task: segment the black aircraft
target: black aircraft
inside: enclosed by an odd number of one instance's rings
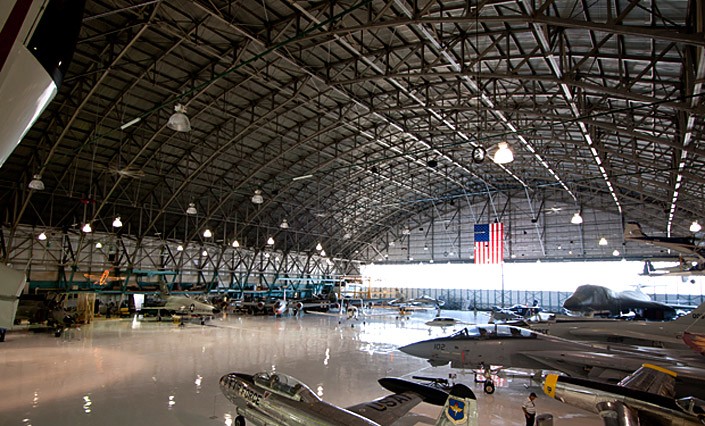
[[[627,291],[617,292],[602,286],[594,285],[583,285],[578,287],[572,295],[564,302],[563,307],[568,311],[586,313],[598,316],[605,316],[616,317],[631,311],[635,312],[638,318],[652,320],[670,320],[676,318],[677,314],[675,307],[651,300],[649,296],[640,291]]]

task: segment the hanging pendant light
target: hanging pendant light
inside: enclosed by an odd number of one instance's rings
[[[33,175],[33,179],[30,181],[28,185],[29,189],[36,190],[40,191],[45,189],[45,185],[41,179],[41,175],[37,174]]]
[[[180,132],[189,132],[191,129],[190,121],[186,115],[186,107],[181,104],[177,104],[174,108],[175,111],[170,117],[167,124],[167,127],[175,131]]]
[[[262,194],[262,190],[258,189],[254,191],[254,194],[251,199],[252,203],[257,204],[262,204],[264,201]]]
[[[114,220],[112,224],[113,227],[115,228],[119,228],[123,226],[123,222],[122,224],[121,219],[118,215]]]
[[[280,225],[280,228],[283,229],[288,229],[289,227],[289,225],[287,219],[283,219]]]
[[[186,213],[189,215],[195,215],[197,214],[197,210],[194,203],[191,202],[186,210]]]
[[[92,228],[90,224],[91,223],[87,223],[82,227],[82,231],[85,233],[90,233],[92,232]]]
[[[506,164],[514,161],[513,153],[508,143],[506,142],[499,142],[497,145],[497,149],[492,158],[495,163],[500,164]]]
[[[184,249],[183,245],[179,244],[176,248],[176,249],[178,252],[182,252]]]
[[[275,241],[274,241],[273,237],[270,236],[267,241],[267,245],[274,245]]]
[[[45,232],[41,232],[37,237],[37,238],[39,241],[43,241],[47,240],[47,234],[46,236]]]
[[[238,241],[239,240],[234,240],[232,243],[232,247],[235,248],[241,247],[240,246],[240,245]]]
[[[603,237],[599,240],[598,245],[603,246],[607,246],[608,244],[608,242],[605,237]]]
[[[101,249],[103,246],[101,242],[99,240],[97,243],[96,241],[95,248],[97,249]]]
[[[583,223],[583,219],[579,212],[576,212],[571,219],[571,223],[575,225],[579,225]]]
[[[206,238],[211,238],[212,236],[212,231],[211,233],[210,229],[206,228],[203,233],[203,237]]]
[[[691,232],[695,233],[700,232],[700,231],[702,228],[700,224],[699,224],[697,220],[696,220],[694,221],[693,221],[689,228]]]
[[[323,248],[320,242],[318,242],[315,248],[318,251],[322,251],[323,249]]]

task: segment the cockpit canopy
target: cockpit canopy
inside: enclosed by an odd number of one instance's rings
[[[307,386],[295,378],[286,374],[275,372],[261,372],[253,376],[253,380],[256,385],[280,395],[296,400],[300,400],[306,402],[311,402],[320,401],[320,398]]]
[[[451,339],[484,338],[536,338],[537,334],[529,330],[514,326],[504,325],[489,324],[487,325],[478,325],[464,328],[450,336]]]

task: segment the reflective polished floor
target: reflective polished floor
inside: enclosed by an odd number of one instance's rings
[[[138,321],[134,319],[98,319],[91,325],[70,331],[58,338],[49,333],[9,332],[6,341],[0,345],[0,425],[27,426],[99,425],[104,426],[148,425],[231,425],[235,409],[220,393],[217,382],[222,375],[235,371],[249,373],[273,369],[294,376],[307,384],[325,400],[342,407],[384,396],[387,392],[376,383],[377,378],[391,376],[410,378],[414,375],[445,377],[450,373],[457,373],[457,380],[470,386],[479,398],[480,425],[524,425],[521,404],[530,391],[536,392],[538,413],[552,413],[555,425],[602,426],[601,420],[595,415],[566,406],[543,395],[539,385],[526,377],[503,377],[495,395],[483,395],[480,385],[474,384],[472,374],[446,368],[432,368],[426,362],[395,350],[398,346],[452,332],[452,328],[431,330],[422,323],[433,317],[434,312],[422,312],[403,322],[390,317],[376,317],[366,321],[338,323],[337,318],[309,314],[299,318],[232,316],[215,320],[205,326],[191,324],[181,327],[169,322]],[[416,414],[395,423],[400,425],[434,424],[440,408],[423,404],[413,409]],[[486,317],[475,317],[469,312],[447,313],[471,321],[486,322]]]

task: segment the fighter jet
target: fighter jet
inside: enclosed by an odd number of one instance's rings
[[[659,275],[674,275],[678,276],[701,275],[705,275],[705,247],[698,243],[694,237],[660,237],[648,236],[644,234],[639,224],[635,222],[630,222],[625,225],[624,236],[625,241],[635,241],[653,245],[676,251],[688,257],[692,257],[694,263],[680,271],[677,270],[665,271]]]
[[[688,314],[671,321],[654,321],[628,320],[601,318],[585,318],[563,317],[545,322],[530,324],[526,327],[538,332],[568,339],[596,342],[616,343],[674,349],[686,349],[683,337],[685,331],[689,330],[693,333],[705,335],[705,323],[697,321],[705,314],[705,302]]]
[[[572,295],[564,302],[563,307],[568,310],[574,312],[588,313],[594,315],[618,316],[629,311],[635,311],[640,318],[655,320],[670,320],[676,317],[676,309],[669,305],[651,300],[649,296],[640,291],[633,290],[618,292],[599,285],[583,285],[578,287]]]
[[[700,356],[688,349],[680,350],[670,350],[637,348],[624,345],[600,345],[568,340],[542,334],[523,328],[506,325],[489,324],[467,327],[449,336],[427,340],[404,346],[398,349],[412,356],[427,359],[432,366],[441,366],[449,364],[453,368],[481,369],[488,379],[491,372],[499,371],[502,367],[535,370],[556,370],[569,375],[607,381],[617,381],[639,368],[642,363],[648,362],[666,367],[681,374],[680,395],[693,394],[693,389],[701,396],[705,382],[705,363]],[[495,384],[489,379],[484,384],[484,392],[492,394],[495,390]]]
[[[436,426],[457,425],[477,425],[477,403],[475,395],[469,388],[461,384],[454,385],[449,393],[427,385],[411,382],[396,378],[379,379],[379,383],[394,394],[369,402],[360,404],[344,409],[323,401],[307,386],[293,377],[280,373],[264,373],[253,374],[231,373],[223,376],[220,380],[221,391],[236,407],[237,415],[234,420],[235,426],[244,426],[249,424],[257,426],[304,426],[312,425],[325,426],[374,426],[391,425],[415,406],[423,401],[444,407],[437,420]]]
[[[544,392],[549,396],[565,403],[601,415],[606,426],[631,425],[670,426],[676,425],[685,426],[702,425],[705,421],[705,402],[691,397],[675,399],[674,385],[677,374],[673,371],[649,364],[644,364],[641,368],[615,385],[596,382],[588,380],[550,374],[546,376],[543,386]]]

